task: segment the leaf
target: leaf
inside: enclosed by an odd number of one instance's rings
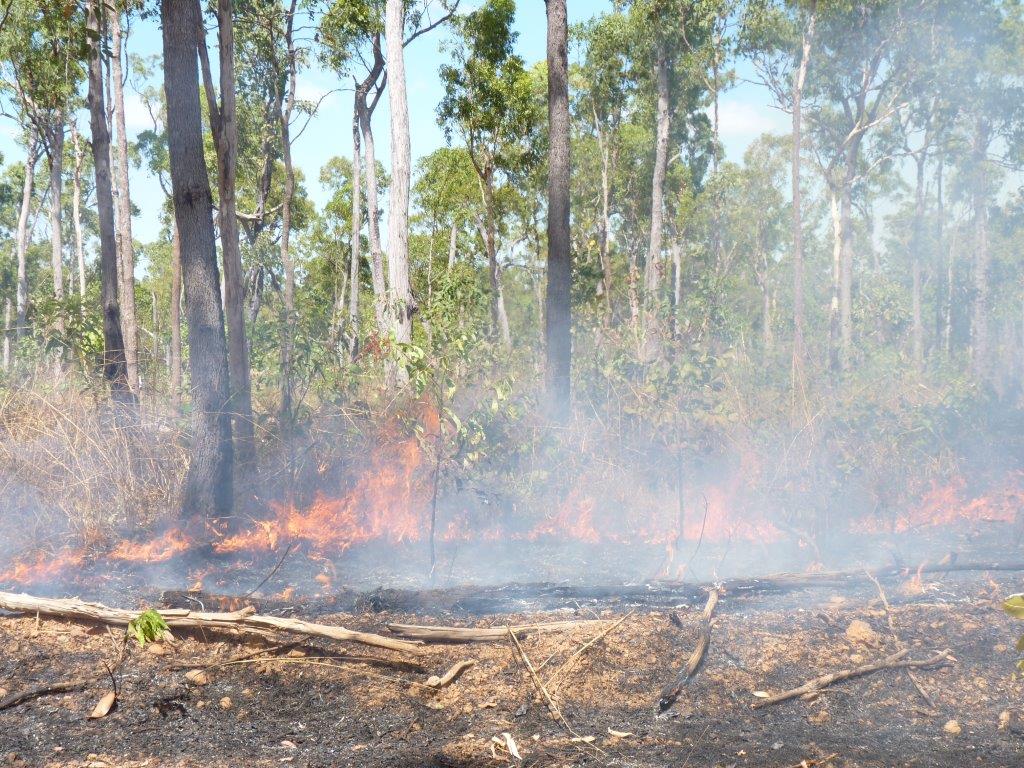
[[[767,699],[771,695],[764,691],[755,691],[751,694],[758,698]]]
[[[505,744],[512,756],[519,760],[523,760],[520,754],[516,743],[512,735],[507,732],[503,732],[502,735],[505,741]]]
[[[1024,593],[1012,595],[1006,599],[1003,606],[1004,610],[1010,615],[1018,619],[1024,619]]]
[[[618,738],[626,738],[634,735],[632,732],[620,731],[613,729],[609,727],[608,730],[609,735]]]
[[[589,744],[595,741],[596,737],[589,735],[587,736],[575,737],[571,739],[571,742],[576,743],[582,743]]]
[[[115,691],[109,691],[97,702],[92,711],[88,716],[88,719],[99,719],[105,717],[113,708],[116,702],[117,695]]]

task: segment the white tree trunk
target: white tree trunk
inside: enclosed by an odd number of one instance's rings
[[[28,224],[35,180],[35,169],[39,150],[38,137],[33,129],[29,139],[29,148],[25,163],[25,171],[23,185],[23,192],[16,233],[17,289],[16,294],[17,338],[23,338],[27,329],[28,284],[27,271]]]

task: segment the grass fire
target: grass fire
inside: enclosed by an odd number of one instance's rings
[[[706,768],[1012,768],[1024,762],[1024,9],[1014,0],[328,0],[0,0],[0,618],[0,766],[60,768],[615,766]]]

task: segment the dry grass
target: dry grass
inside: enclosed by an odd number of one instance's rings
[[[187,445],[182,422],[158,411],[156,404],[144,404],[138,416],[126,417],[84,394],[68,389],[55,393],[21,387],[0,392],[0,507],[9,543],[57,543],[98,544],[110,538],[113,533],[150,525],[156,520],[173,512],[187,465]]]

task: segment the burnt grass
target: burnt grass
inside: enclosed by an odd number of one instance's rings
[[[418,659],[423,671],[324,658],[341,652],[399,659],[391,652],[313,642],[288,650],[272,650],[279,640],[208,635],[180,635],[173,647],[131,645],[117,673],[119,704],[105,719],[89,720],[87,714],[112,685],[103,668],[118,659],[120,632],[32,617],[0,616],[0,687],[11,693],[46,683],[94,677],[86,690],[45,696],[0,712],[0,766],[243,766],[408,766],[718,766],[917,766],[1018,766],[1024,764],[1024,683],[1014,674],[1015,640],[1022,628],[1000,610],[1001,598],[1024,587],[1019,575],[973,573],[887,586],[898,642],[874,587],[806,590],[773,595],[725,595],[720,604],[705,665],[668,714],[657,714],[658,694],[685,662],[695,641],[700,603],[677,608],[683,629],[673,626],[666,608],[640,607],[551,686],[572,733],[594,740],[574,741],[564,725],[553,719],[508,643],[426,647]],[[753,711],[754,691],[779,692],[826,673],[871,661],[898,650],[900,641],[919,659],[949,647],[957,663],[916,674],[931,703],[920,696],[906,672],[891,670],[837,684],[812,701],[794,700]],[[321,621],[379,632],[387,622],[499,625],[571,618],[621,618],[632,607],[605,599],[552,611],[474,617],[370,610],[319,617]],[[600,629],[589,624],[567,632],[529,636],[523,648],[545,680]],[[451,686],[435,693],[413,685],[465,658],[478,662]],[[850,639],[845,631],[856,618],[867,623],[877,635],[866,642]],[[511,733],[522,758],[521,762],[491,740]],[[208,685],[187,682],[187,670],[206,666]],[[241,664],[222,663],[261,652]]]

